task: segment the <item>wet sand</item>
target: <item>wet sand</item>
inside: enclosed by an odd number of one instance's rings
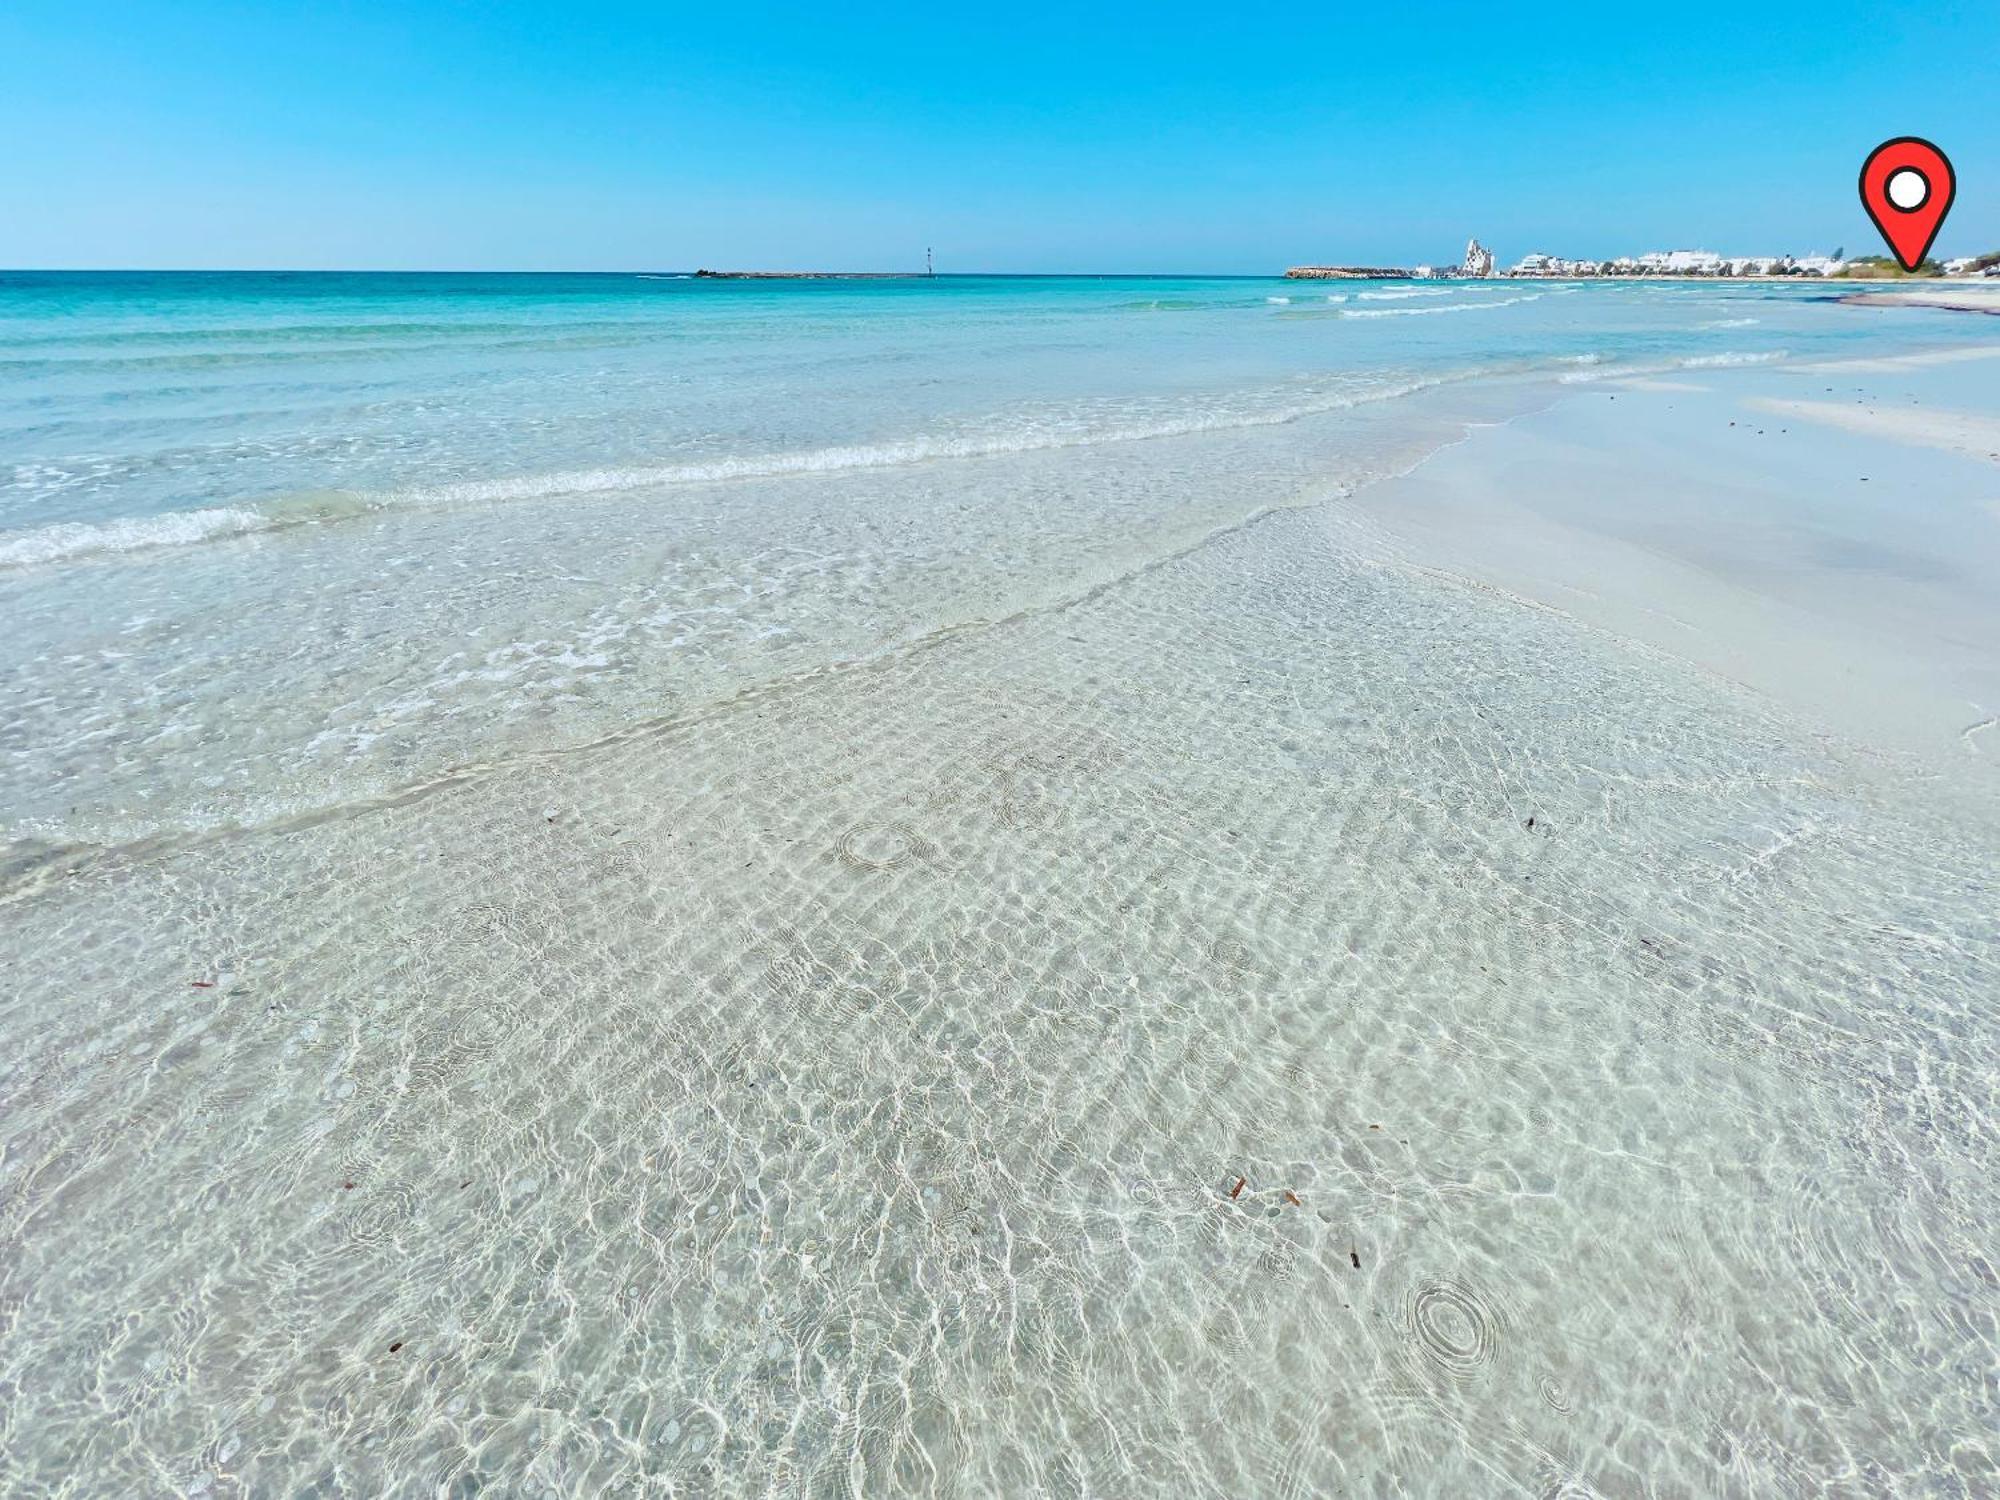
[[[2000,468],[2000,348],[1983,351],[1745,370],[1684,372],[1669,380],[1616,380],[1578,385],[1552,409],[1475,432],[1401,479],[1364,489],[1351,504],[1396,535],[1413,561],[1475,577],[1746,685],[1855,744],[1925,759],[1989,795],[2000,773],[2000,739],[1984,729],[2000,705]]]
[[[1982,279],[1978,280],[1920,281],[1850,293],[1840,299],[1852,305],[1891,309],[1898,306],[1931,308],[2000,315],[2000,280]]]

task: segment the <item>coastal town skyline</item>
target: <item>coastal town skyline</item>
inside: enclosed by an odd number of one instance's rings
[[[1439,267],[1424,262],[1410,267],[1369,265],[1305,264],[1290,267],[1285,274],[1290,279],[1422,279],[1685,277],[1741,278],[1873,276],[1887,272],[1889,262],[1872,248],[1849,257],[1842,246],[1827,254],[1730,256],[1703,249],[1658,251],[1599,259],[1565,257],[1532,250],[1511,265],[1502,265],[1494,250],[1473,237],[1458,265]],[[1917,275],[2000,277],[2000,251],[1926,262]]]

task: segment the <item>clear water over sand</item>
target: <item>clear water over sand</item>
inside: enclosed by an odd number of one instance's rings
[[[8,972],[0,1081],[0,1488],[26,1493],[732,1495],[1979,1494],[1994,1484],[1993,996],[2000,991],[2000,885],[1992,833],[1925,764],[1827,731],[1789,705],[1415,558],[1342,493],[1566,391],[1563,375],[1736,356],[1972,343],[1975,320],[1912,312],[1897,326],[1775,289],[1594,288],[1462,316],[1350,319],[1329,328],[1451,328],[1579,310],[1462,342],[1272,345],[1294,288],[1223,282],[1190,293],[1225,328],[1168,370],[1166,345],[1071,328],[1124,287],[1021,292],[1074,298],[1041,329],[1065,411],[1222,402],[1257,421],[872,465],[359,509],[228,538],[24,560],[7,575],[10,865],[0,904]],[[952,389],[855,419],[868,373],[919,390],[929,334],[902,361],[829,332],[827,402],[717,414],[671,440],[727,451],[724,420],[797,424],[797,452],[932,433],[945,404],[989,397],[970,342]],[[202,450],[215,478],[12,494],[16,540],[236,505],[261,517],[277,484]],[[293,463],[320,488],[373,497],[505,477],[520,409],[440,384],[454,455]],[[75,413],[8,386],[15,470],[81,465]],[[210,419],[152,414],[116,440],[187,453]],[[1318,410],[1270,414],[1275,347],[1323,397]],[[603,445],[580,415],[549,442]]]

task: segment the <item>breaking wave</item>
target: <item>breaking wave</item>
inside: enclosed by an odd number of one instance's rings
[[[129,552],[156,547],[191,544],[266,529],[271,522],[255,508],[228,507],[168,513],[144,517],[127,517],[101,522],[68,522],[0,535],[0,568],[18,568],[62,562],[89,555]]]
[[[1786,357],[1786,351],[1776,350],[1757,352],[1732,352],[1688,357],[1675,363],[1677,368],[1716,368],[1769,363]]]
[[[990,457],[1274,426],[1503,371],[1502,367],[1469,368],[1314,395],[1258,409],[1224,406],[1140,420],[1067,423],[661,464],[639,464],[528,474],[372,491],[313,491],[224,506],[94,521],[68,521],[0,533],[0,571],[56,565],[150,550],[209,543],[390,512],[452,508],[858,470],[894,468],[935,461]],[[1787,357],[1780,351],[1715,353],[1645,364],[1603,363],[1603,355],[1556,356],[1541,365],[1568,367],[1556,379],[1571,384],[1667,371],[1761,364]],[[1536,300],[1542,293],[1438,306],[1340,309],[1339,317],[1378,317],[1458,312]],[[1503,367],[1527,374],[1533,363]]]
[[[153,548],[195,544],[392,511],[438,509],[788,476],[899,467],[941,460],[977,458],[1280,425],[1366,403],[1393,399],[1487,372],[1470,370],[1349,389],[1259,410],[1213,409],[1153,420],[1089,426],[1049,425],[1034,429],[919,438],[670,464],[620,466],[464,481],[375,492],[325,491],[288,495],[242,505],[88,522],[66,522],[0,534],[0,568],[34,567]]]
[[[1543,293],[1531,293],[1524,295],[1450,304],[1440,306],[1352,309],[1344,311],[1341,316],[1351,318],[1370,318],[1455,313],[1478,310],[1485,310],[1539,300]]]
[[[1786,359],[1788,350],[1768,351],[1736,351],[1706,355],[1697,355],[1646,363],[1608,364],[1594,369],[1573,371],[1558,377],[1560,384],[1575,384],[1707,368],[1725,368],[1763,364]]]

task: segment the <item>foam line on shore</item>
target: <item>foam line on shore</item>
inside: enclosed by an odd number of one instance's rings
[[[65,522],[0,536],[0,568],[23,568],[64,562],[87,556],[115,554],[166,546],[189,545],[269,529],[276,524],[270,516],[248,507],[218,507],[141,517],[123,517],[101,522]]]
[[[394,511],[449,508],[736,481],[902,467],[940,460],[972,459],[1284,425],[1315,416],[1411,395],[1446,384],[1501,372],[1478,366],[1448,375],[1409,379],[1254,411],[1199,412],[1159,421],[1117,424],[1081,431],[1063,427],[956,437],[926,437],[871,444],[843,445],[677,464],[623,466],[467,481],[378,492],[322,492],[278,497],[249,504],[89,522],[65,522],[0,534],[0,568],[11,569],[66,563],[154,548],[190,545]]]
[[[1508,367],[1477,367],[1275,406],[1263,411],[1206,411],[1150,422],[1110,423],[1092,430],[1058,427],[958,436],[935,436],[671,464],[642,464],[505,477],[373,491],[317,491],[153,515],[61,522],[0,533],[0,571],[56,566],[247,537],[396,511],[449,508],[791,476],[896,468],[931,462],[1095,446],[1282,425],[1365,404],[1393,400],[1439,386],[1496,375],[1530,375],[1558,365],[1561,384],[1579,384],[1668,372],[1764,364],[1788,358],[1788,350],[1721,352],[1621,365],[1594,354],[1570,355]],[[1848,361],[1823,361],[1798,366],[1803,370],[1887,369],[2000,356],[2000,345]],[[1542,293],[1486,301],[1408,308],[1339,308],[1321,316],[1376,317],[1453,312],[1533,300]],[[1285,316],[1311,316],[1293,308]]]
[[[1602,364],[1590,369],[1574,371],[1558,376],[1561,384],[1586,384],[1688,370],[1736,368],[1777,362],[1787,358],[1787,350],[1767,351],[1730,351],[1641,364]]]

